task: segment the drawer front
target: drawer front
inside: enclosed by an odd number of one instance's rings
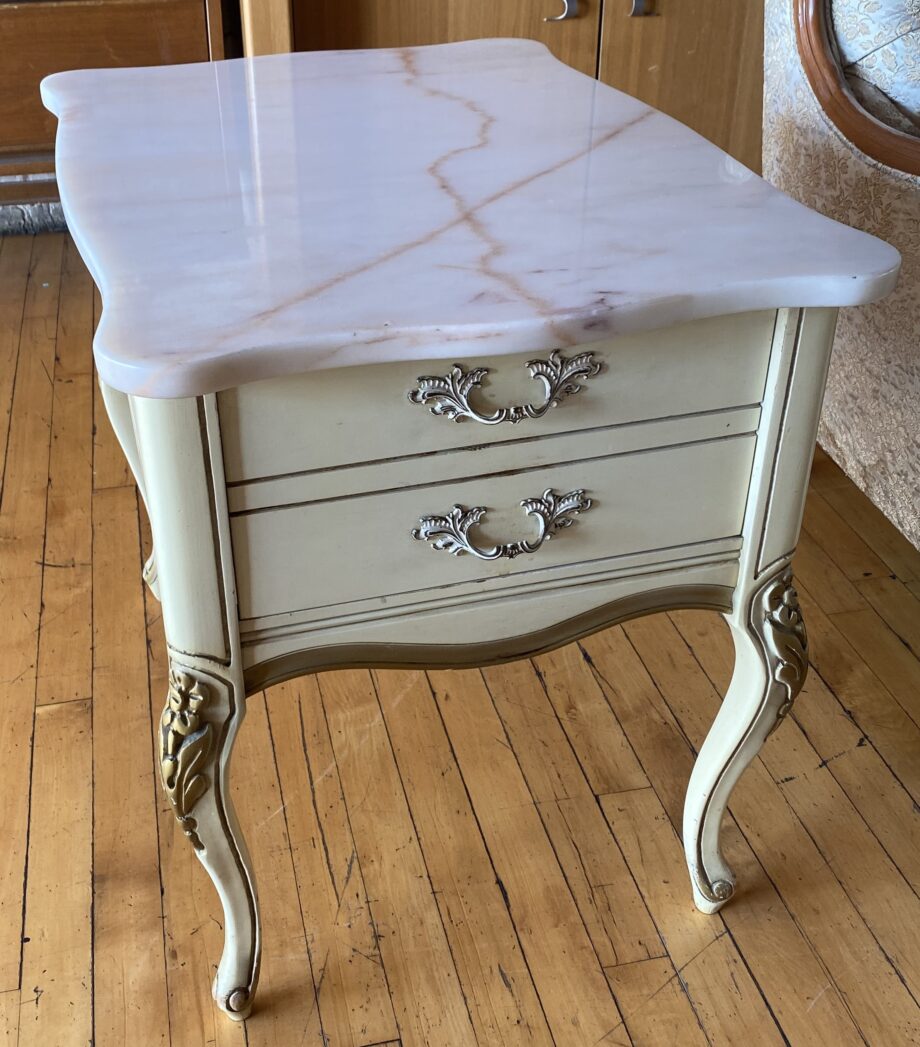
[[[648,551],[674,549],[673,557],[680,558],[679,547],[740,534],[756,437],[747,435],[556,465],[520,469],[514,473],[245,514],[231,520],[240,616],[245,621],[308,608],[328,607],[375,598],[385,602],[398,594],[448,592],[498,578],[517,583],[525,576],[551,581],[553,571],[578,563],[601,570],[610,558]],[[521,542],[535,544],[541,532],[538,515],[527,516],[519,503],[540,497],[549,488],[559,496],[583,489],[592,504],[533,552],[487,560],[470,554],[456,555],[433,548],[430,540],[412,535],[423,517],[448,514],[453,506],[488,508],[485,518],[466,534],[481,549]]]
[[[540,416],[488,425],[464,415],[459,421],[431,413],[431,407],[448,401],[431,396],[425,403],[410,402],[409,393],[419,388],[419,376],[445,377],[451,373],[451,362],[444,360],[329,370],[247,385],[218,394],[227,481],[231,483],[458,448],[479,446],[637,421],[683,415],[761,402],[776,313],[759,312],[703,320],[638,335],[611,339],[562,353],[564,361],[589,352],[602,369],[596,375],[573,378],[578,393],[560,393],[558,405]],[[482,382],[461,394],[472,410],[486,417],[511,406],[532,405],[539,410],[546,397],[544,381],[530,377],[526,364],[535,358],[550,361],[549,352],[462,361],[465,376],[479,367],[489,369]]]

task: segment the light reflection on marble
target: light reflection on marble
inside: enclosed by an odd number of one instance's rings
[[[58,116],[57,169],[67,222],[103,294],[104,312],[94,343],[98,369],[105,382],[128,393],[159,397],[191,396],[286,373],[371,362],[500,354],[578,344],[703,316],[761,308],[864,303],[888,292],[896,280],[898,253],[882,241],[825,219],[786,197],[688,129],[631,98],[571,70],[533,41],[491,40],[413,49],[298,54],[173,67],[65,72],[42,82],[43,102]]]

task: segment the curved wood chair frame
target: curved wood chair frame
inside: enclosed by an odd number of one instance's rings
[[[920,139],[888,126],[863,108],[851,91],[835,54],[829,26],[828,7],[829,0],[793,0],[795,29],[799,54],[810,85],[822,109],[841,134],[860,151],[886,166],[908,174],[920,175]]]

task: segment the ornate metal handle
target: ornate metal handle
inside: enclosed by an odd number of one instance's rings
[[[563,0],[564,6],[563,12],[560,15],[543,18],[545,22],[557,22],[574,18],[578,16],[578,0]]]
[[[524,540],[501,544],[490,548],[479,548],[469,536],[470,530],[481,521],[487,511],[486,507],[465,508],[461,505],[454,505],[447,515],[421,517],[418,528],[411,530],[412,537],[417,540],[430,542],[434,550],[443,550],[459,556],[466,552],[484,560],[515,557],[522,553],[534,553],[559,530],[573,524],[576,515],[589,509],[592,503],[582,488],[560,496],[548,488],[541,497],[523,500],[520,504],[527,514],[537,519],[539,529],[537,537],[531,541]]]
[[[470,396],[489,372],[489,368],[478,368],[468,371],[459,363],[455,364],[447,376],[419,376],[417,388],[409,392],[408,399],[417,404],[431,404],[430,413],[459,421],[466,417],[490,425],[508,422],[515,424],[527,418],[534,419],[541,417],[567,397],[575,394],[583,388],[579,380],[595,377],[602,370],[602,364],[594,359],[593,352],[585,352],[571,358],[565,358],[557,351],[553,351],[548,360],[533,360],[525,364],[531,377],[543,383],[546,393],[544,402],[538,405],[528,404],[500,408],[490,415],[479,412],[470,402]]]

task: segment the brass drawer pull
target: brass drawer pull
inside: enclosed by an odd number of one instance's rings
[[[552,352],[548,360],[533,360],[525,364],[531,377],[543,383],[546,393],[544,402],[538,405],[528,404],[500,408],[491,414],[483,414],[470,403],[470,396],[489,372],[489,368],[476,368],[468,371],[459,363],[454,365],[447,376],[419,376],[417,388],[410,391],[408,397],[411,402],[422,405],[431,403],[430,412],[458,421],[467,418],[489,425],[505,422],[515,424],[527,418],[534,419],[541,417],[567,397],[575,394],[583,388],[581,381],[595,377],[602,370],[602,363],[595,361],[593,352],[582,353],[567,359],[557,350]]]
[[[465,508],[461,505],[454,505],[447,515],[421,517],[418,528],[411,530],[412,537],[417,540],[431,542],[432,548],[458,555],[468,553],[484,560],[515,557],[522,553],[534,553],[559,530],[572,524],[576,515],[589,509],[592,503],[582,488],[559,496],[551,489],[547,489],[540,498],[524,499],[520,504],[527,514],[537,519],[539,529],[537,537],[532,541],[523,540],[498,545],[491,548],[481,548],[475,545],[469,534],[470,529],[480,522],[487,511],[486,507]]]

